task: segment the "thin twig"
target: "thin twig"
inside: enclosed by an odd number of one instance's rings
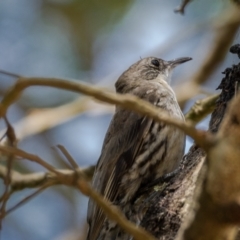
[[[5,189],[0,199],[2,200],[0,202],[2,202],[0,210],[0,219],[2,219],[5,214],[5,210],[7,202],[11,195],[10,187],[11,183],[11,174],[14,158],[14,156],[11,152],[8,156],[7,161],[7,168],[6,175],[4,179]],[[7,126],[7,130],[5,135],[7,136],[8,144],[12,147],[16,147],[17,142],[14,130],[7,118],[8,117],[4,116],[4,120]],[[0,220],[0,224],[1,226],[1,222]]]
[[[16,156],[30,160],[39,164],[51,172],[54,172],[55,174],[60,176],[60,174],[53,166],[46,162],[42,159],[36,155],[28,153],[20,149],[15,148],[8,146],[1,146],[0,144],[0,152],[3,152],[9,154],[14,154],[12,155]]]
[[[44,184],[48,184],[57,185],[61,184],[61,183],[58,178],[57,175],[51,172],[39,172],[22,174],[12,169],[11,174],[11,190],[13,191],[17,191],[28,188],[36,188],[40,187]],[[84,168],[80,168],[76,169],[76,171],[79,175],[84,176],[85,179],[90,182],[92,178],[94,171],[95,167],[93,166],[89,166],[91,167]],[[63,179],[74,179],[75,173],[75,171],[67,169],[58,169],[57,171],[63,175],[64,175]],[[3,178],[2,179],[6,177],[7,170],[5,166],[0,166],[0,178]]]
[[[43,185],[37,190],[33,193],[26,197],[15,205],[15,206],[12,207],[5,212],[4,216],[1,217],[7,217],[5,216],[9,214],[26,203],[34,197],[41,193],[43,191],[50,186],[52,185],[50,184],[45,184]]]
[[[47,187],[48,187],[54,184],[63,184],[77,187],[82,193],[93,198],[96,202],[103,210],[108,217],[113,220],[117,222],[125,231],[129,233],[135,237],[135,239],[142,240],[148,239],[153,240],[155,239],[143,229],[130,222],[126,218],[118,208],[114,206],[110,202],[106,200],[92,189],[88,183],[85,176],[82,170],[78,171],[78,179],[76,183],[76,176],[75,171],[67,170],[58,171],[65,175],[67,177],[58,177],[52,173],[48,173],[52,175],[47,181],[46,173],[39,173],[22,175],[22,179],[21,178],[18,173],[18,184],[20,184],[20,181],[23,180],[26,188],[28,182],[30,187],[33,187],[33,181],[38,184],[39,183],[41,188],[37,191],[22,201],[12,208],[7,211],[5,215],[11,212],[31,198]],[[13,181],[12,183],[16,184],[14,174],[12,177]],[[1,168],[5,168],[0,166],[0,174],[2,173]],[[26,180],[28,175],[31,177],[27,180]],[[65,183],[65,178],[69,180]],[[70,181],[69,179],[73,179]]]
[[[64,155],[71,165],[74,171],[75,170],[79,168],[79,167],[77,163],[76,162],[69,153],[64,146],[60,145],[57,145],[57,148],[61,149],[60,150]]]
[[[16,78],[18,78],[23,77],[21,75],[10,72],[4,70],[0,70],[0,73],[4,75]]]
[[[185,8],[189,3],[190,2],[193,0],[182,0],[182,2],[180,6],[174,10],[174,12],[184,14]]]
[[[17,140],[14,128],[12,126],[8,120],[6,116],[4,116],[4,120],[6,124],[7,128],[6,134],[5,135],[7,136],[9,143],[10,146],[15,147],[16,147],[17,143]]]

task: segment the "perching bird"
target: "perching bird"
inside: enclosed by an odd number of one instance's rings
[[[185,134],[181,131],[164,123],[158,123],[149,118],[117,106],[116,110],[105,137],[100,157],[97,164],[92,183],[92,187],[115,205],[119,206],[126,216],[129,208],[129,204],[133,204],[137,193],[161,177],[176,170],[184,152],[185,144]],[[169,84],[171,79],[171,71],[178,65],[187,61],[191,60],[191,58],[181,58],[171,61],[165,61],[161,59],[153,57],[149,57],[140,60],[134,64],[121,75],[115,85],[117,93],[124,94],[132,94],[166,111],[170,117],[185,120],[177,101],[175,94]],[[121,230],[116,223],[109,221],[101,209],[90,198],[88,208],[88,221],[89,225],[88,240],[110,240],[121,239]]]

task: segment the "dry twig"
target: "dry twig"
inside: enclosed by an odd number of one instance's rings
[[[7,169],[6,174],[4,178],[5,189],[1,197],[0,198],[1,205],[0,212],[0,221],[5,215],[5,211],[7,202],[10,197],[12,192],[8,189],[10,189],[11,181],[11,173],[13,165],[14,157],[15,156],[11,153],[10,153],[7,158]],[[12,147],[16,147],[17,142],[14,130],[7,118],[8,117],[4,116],[4,119],[7,126],[6,137],[7,135],[8,144]],[[0,224],[1,226],[1,222]]]
[[[208,150],[206,174],[201,189],[197,207],[192,211],[193,218],[189,219],[184,227],[179,233],[178,240],[182,239],[187,240],[193,239],[198,240],[204,239],[209,240],[226,239],[231,240],[235,239],[240,221],[240,177],[239,173],[240,167],[239,157],[240,153],[239,147],[240,143],[240,113],[238,109],[240,101],[240,95],[238,95],[232,102],[217,134],[217,140],[215,145]]]
[[[35,162],[47,169],[49,171],[54,173],[59,176],[61,175],[53,166],[46,162],[42,159],[36,155],[28,153],[24,151],[23,150],[8,146],[1,146],[0,144],[0,152],[2,152],[8,154],[12,154],[12,155],[27,159],[31,161]]]
[[[192,0],[182,0],[182,2],[180,6],[174,10],[174,12],[184,14],[185,8]]]
[[[110,219],[118,223],[119,226],[123,228],[126,232],[133,236],[134,239],[139,240],[147,240],[145,239],[152,240],[156,240],[151,234],[147,233],[144,229],[139,226],[137,226],[133,223],[128,220],[127,219],[121,211],[109,201],[105,199],[99,194],[90,187],[88,183],[81,179],[77,181],[77,186],[81,192],[87,196],[91,197],[96,203],[104,212],[107,216]]]
[[[7,211],[3,216],[4,217],[8,213],[12,211],[46,188],[54,184],[63,184],[76,187],[84,194],[93,198],[96,202],[103,210],[108,217],[119,224],[125,231],[132,235],[135,239],[142,240],[148,239],[152,240],[156,239],[153,237],[143,229],[130,222],[126,218],[116,206],[114,206],[108,201],[101,196],[95,191],[91,188],[81,170],[77,169],[74,171],[59,171],[60,175],[53,173],[48,173],[48,178],[46,173],[42,173],[31,174],[29,181],[31,187],[33,187],[33,182],[36,183],[35,187],[40,184],[40,189],[35,192],[12,208]],[[17,173],[17,177],[15,176],[16,172],[14,172],[12,176],[12,185],[15,180],[15,185],[20,185],[21,180],[20,181],[15,179],[20,177],[20,180],[22,176]],[[0,174],[6,174],[6,168],[0,166]],[[24,183],[24,187],[26,187],[26,175],[23,178]],[[37,161],[40,165],[46,161]],[[28,153],[25,153],[25,155],[32,156]],[[37,157],[35,155],[34,159]],[[77,170],[77,175],[75,174]]]
[[[16,171],[12,170],[11,175],[11,179],[12,179],[10,187],[13,192],[23,190],[21,189],[30,188],[38,188],[45,184],[57,185],[61,184],[56,174],[51,172],[38,172],[34,173],[22,174]],[[77,173],[82,176],[88,181],[92,181],[91,180],[95,167],[93,166],[85,168],[80,168],[76,169]],[[75,171],[67,169],[58,169],[57,171],[63,175],[64,175],[63,179],[73,179],[75,174]],[[7,169],[3,166],[0,166],[0,178],[5,178]]]

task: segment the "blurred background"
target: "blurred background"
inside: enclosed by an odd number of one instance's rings
[[[210,50],[213,43],[212,24],[221,14],[228,5],[228,1],[212,0],[193,1],[186,9],[185,15],[175,14],[174,9],[180,5],[180,0],[124,0],[120,1],[112,0],[20,0],[0,1],[0,69],[26,76],[57,77],[78,80],[113,90],[115,82],[120,74],[133,63],[144,57],[154,56],[169,60],[180,57],[193,57],[192,61],[185,64],[174,71],[172,84],[175,88],[184,81],[190,81],[191,77],[197,70]],[[100,153],[104,136],[114,110],[113,106],[97,103],[86,97],[69,92],[48,88],[34,87],[25,91],[17,103],[10,107],[8,114],[9,120],[14,127],[19,141],[19,147],[27,151],[40,156],[58,168],[65,168],[62,158],[54,146],[61,144],[65,146],[82,168],[95,164]],[[56,240],[73,239],[79,239],[84,233],[86,225],[85,221],[87,206],[87,199],[76,190],[61,186],[49,188],[23,206],[11,213],[3,220],[0,235],[0,240],[19,240],[24,239],[39,240],[52,239]],[[203,91],[207,94],[216,93],[216,89],[222,77],[221,73],[226,67],[238,62],[237,57],[229,54],[219,68],[202,87]],[[28,161],[23,161],[14,165],[17,170],[24,173],[36,171],[45,171],[41,167]],[[0,74],[0,91],[1,97],[6,91],[17,79]],[[8,208],[14,205],[34,190],[25,190],[14,194],[8,203]],[[188,101],[183,111],[187,111],[196,99],[205,95],[200,95]],[[207,129],[208,118],[199,124],[200,128]],[[4,123],[0,122],[1,132],[3,136],[5,127]],[[192,140],[188,139],[186,149],[191,145]],[[0,191],[5,187],[0,179]],[[234,40],[239,43],[239,35]]]

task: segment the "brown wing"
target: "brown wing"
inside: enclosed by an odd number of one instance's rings
[[[152,123],[152,120],[130,111],[123,109],[118,109],[115,114],[112,120],[105,138],[101,155],[98,162],[93,178],[92,187],[104,196],[104,197],[112,202],[117,198],[119,186],[123,173],[131,167],[138,153],[141,149],[142,144],[149,130]],[[90,199],[88,207],[88,219],[89,227],[88,240],[96,240],[100,232],[105,219],[105,216],[101,209]],[[158,99],[154,93],[148,101],[150,101],[154,104],[156,104]]]

